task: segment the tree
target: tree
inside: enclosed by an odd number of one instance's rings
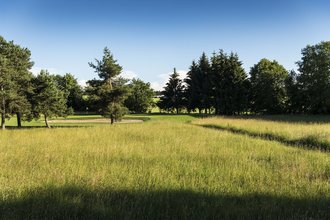
[[[64,91],[67,97],[67,105],[68,109],[72,109],[72,111],[84,111],[86,106],[85,105],[83,98],[83,90],[81,86],[79,85],[77,80],[72,74],[68,73],[67,72],[64,76],[58,75],[55,76],[55,79],[61,90]]]
[[[155,95],[154,90],[150,87],[150,83],[146,83],[139,79],[133,79],[131,83],[128,86],[129,90],[129,94],[127,98],[124,103],[127,108],[132,112],[137,113],[146,113],[149,108],[154,104],[153,99]]]
[[[285,111],[285,107],[287,100],[287,94],[285,84],[288,77],[288,73],[285,68],[276,61],[270,61],[266,59],[262,59],[260,62],[252,67],[250,73],[250,77],[252,97],[252,110],[257,113],[271,113],[269,114],[281,113]]]
[[[34,110],[39,119],[41,113],[44,117],[45,123],[48,128],[50,128],[48,121],[48,117],[61,116],[67,116],[67,108],[66,104],[67,102],[65,93],[60,89],[55,80],[55,76],[48,73],[48,71],[42,70],[38,76],[33,79],[34,88],[34,92],[33,101]]]
[[[29,71],[33,64],[30,60],[31,52],[26,48],[22,48],[18,45],[16,45],[11,41],[7,42],[4,38],[0,37],[0,84],[1,114],[1,125],[2,129],[5,129],[5,123],[6,117],[10,117],[10,115],[15,113],[17,114],[18,126],[21,126],[21,114],[24,113],[29,114],[31,109],[28,101],[26,96],[29,88],[29,82],[31,78]]]
[[[118,77],[122,70],[122,68],[113,57],[109,49],[106,47],[103,52],[103,56],[102,60],[95,59],[96,64],[90,63],[89,64],[95,71],[98,75],[101,80],[95,79],[87,82],[89,86],[88,91],[93,101],[96,106],[97,110],[102,116],[110,118],[111,124],[113,124],[115,120],[119,120],[127,113],[127,109],[122,105],[125,99],[127,94],[127,89],[123,84],[123,80]]]
[[[198,78],[197,76],[200,98],[200,102],[198,108],[200,113],[203,108],[207,113],[208,108],[210,113],[210,111],[212,104],[212,92],[213,94],[212,88],[211,75],[211,71],[210,64],[208,58],[205,53],[203,53],[199,60],[198,65]]]
[[[188,111],[188,112],[195,111],[195,109],[200,107],[201,93],[201,88],[198,69],[199,68],[195,61],[193,61],[189,71],[188,70],[187,76],[184,80],[186,86],[184,91],[186,102],[186,107]]]
[[[161,94],[162,95],[159,102],[159,107],[163,109],[170,110],[171,110],[175,109],[177,114],[179,114],[180,110],[180,109],[184,107],[184,87],[180,78],[179,80],[179,76],[174,67],[174,72],[170,76],[170,78]]]
[[[11,55],[12,55],[11,59],[13,64],[14,78],[15,86],[14,90],[16,95],[9,102],[9,111],[17,116],[17,126],[21,128],[21,122],[22,118],[26,120],[32,120],[32,107],[28,98],[31,94],[33,89],[31,81],[33,76],[29,71],[32,67],[34,63],[30,61],[31,53],[27,48],[22,48],[18,45],[14,45],[15,49]]]
[[[247,79],[247,76],[242,66],[242,62],[239,59],[237,54],[232,53],[228,55],[221,50],[218,54],[214,54],[212,58],[211,57],[212,80],[214,88],[213,97],[214,95],[214,106],[216,110],[216,114],[223,114],[228,115],[239,114],[247,110],[248,97],[248,93],[249,83]]]
[[[297,81],[297,73],[293,70],[291,71],[290,71],[288,76],[285,82],[285,84],[287,95],[286,111],[292,113],[297,113],[302,112],[302,108],[301,110],[303,99],[304,99],[302,95],[303,94],[300,94]]]
[[[302,50],[302,57],[301,61],[297,62],[298,66],[299,73],[297,77],[297,84],[299,91],[299,93],[303,98],[301,105],[302,107],[302,111],[308,113],[330,113],[330,41],[326,41],[312,46],[309,45]]]

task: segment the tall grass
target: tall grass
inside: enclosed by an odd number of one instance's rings
[[[294,122],[276,121],[278,120],[271,121],[270,117],[265,119],[267,120],[262,120],[262,118],[250,119],[243,118],[225,117],[214,117],[194,121],[194,124],[206,127],[215,128],[231,131],[235,133],[247,134],[247,135],[269,139],[274,139],[286,143],[290,144],[295,145],[307,146],[311,148],[322,149],[330,152],[330,123],[326,123],[314,122],[304,123],[300,121]]]
[[[186,120],[152,120],[141,124],[128,124],[79,128],[36,129],[24,130],[9,130],[0,132],[0,218],[5,219],[43,219],[47,218],[60,219],[66,218],[77,219],[171,219],[257,218],[262,219],[304,218],[325,219],[330,217],[328,210],[330,203],[330,159],[327,153],[284,146],[280,143],[252,138],[248,136],[208,129],[182,122]]]

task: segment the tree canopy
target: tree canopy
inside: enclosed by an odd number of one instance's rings
[[[88,82],[89,87],[88,89],[89,93],[98,112],[105,117],[110,118],[112,125],[115,120],[120,120],[127,112],[127,108],[123,104],[127,94],[127,88],[122,82],[121,78],[118,77],[122,70],[122,68],[113,57],[109,49],[106,47],[103,52],[102,60],[95,59],[96,64],[90,63],[89,64],[95,71],[99,75],[100,80],[95,79]]]

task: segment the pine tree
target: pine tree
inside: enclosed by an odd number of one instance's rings
[[[34,110],[38,118],[43,115],[45,121],[46,127],[50,128],[48,121],[49,117],[66,116],[67,110],[66,102],[67,102],[65,93],[60,89],[55,80],[55,76],[48,73],[48,71],[42,70],[38,76],[33,79],[34,88],[34,92],[33,101]]]
[[[30,82],[31,78],[31,74],[29,71],[33,64],[30,60],[31,53],[27,48],[23,48],[18,45],[16,45],[11,41],[7,42],[4,38],[0,37],[0,83],[1,113],[2,117],[1,123],[2,129],[5,129],[5,122],[6,118],[13,114],[17,114],[17,120],[19,128],[21,125],[21,115],[31,118],[31,106],[27,98],[27,95],[31,89]]]
[[[101,80],[94,79],[88,82],[89,86],[88,90],[99,113],[105,117],[110,118],[112,125],[115,120],[120,120],[127,112],[127,108],[122,105],[126,97],[127,93],[127,88],[120,83],[116,85],[115,81],[118,77],[122,70],[122,68],[113,57],[113,56],[108,48],[105,48],[102,60],[95,59],[96,64],[90,63],[89,64],[95,71],[98,75]]]
[[[179,115],[180,109],[184,107],[184,86],[181,79],[179,79],[179,76],[174,67],[174,73],[170,75],[170,79],[169,80],[164,88],[164,91],[161,92],[161,96],[160,100],[159,105],[160,108],[172,111],[174,108]]]

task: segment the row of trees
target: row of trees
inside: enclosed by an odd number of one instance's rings
[[[175,111],[178,113],[183,109],[192,112],[197,110],[200,112],[230,115],[246,113],[268,114],[289,113],[330,113],[330,42],[322,42],[316,45],[308,46],[302,50],[302,57],[301,61],[297,62],[298,68],[298,72],[292,71],[288,71],[276,61],[272,61],[263,59],[253,66],[248,75],[244,70],[237,54],[233,53],[227,54],[221,50],[217,53],[214,53],[209,60],[204,52],[197,62],[193,61],[185,79],[181,80],[175,69],[164,89],[161,93],[161,97],[158,106],[167,111]]]
[[[102,60],[96,60],[96,64],[90,63],[90,66],[98,73],[99,79],[95,79],[88,81],[88,85],[85,89],[79,85],[76,78],[71,74],[65,74],[64,76],[51,74],[47,71],[43,70],[35,77],[30,71],[33,65],[31,58],[31,53],[27,48],[23,48],[12,41],[7,41],[0,36],[0,98],[1,128],[5,129],[7,119],[15,115],[17,119],[17,126],[21,128],[21,120],[28,121],[43,117],[47,127],[51,127],[48,122],[49,117],[66,116],[74,112],[87,110],[99,113],[111,119],[111,123],[121,118],[126,112],[143,113],[147,111],[153,104],[154,91],[150,88],[150,84],[138,79],[134,79],[130,81],[119,76],[122,70],[122,68],[113,57],[108,48],[105,48]]]

